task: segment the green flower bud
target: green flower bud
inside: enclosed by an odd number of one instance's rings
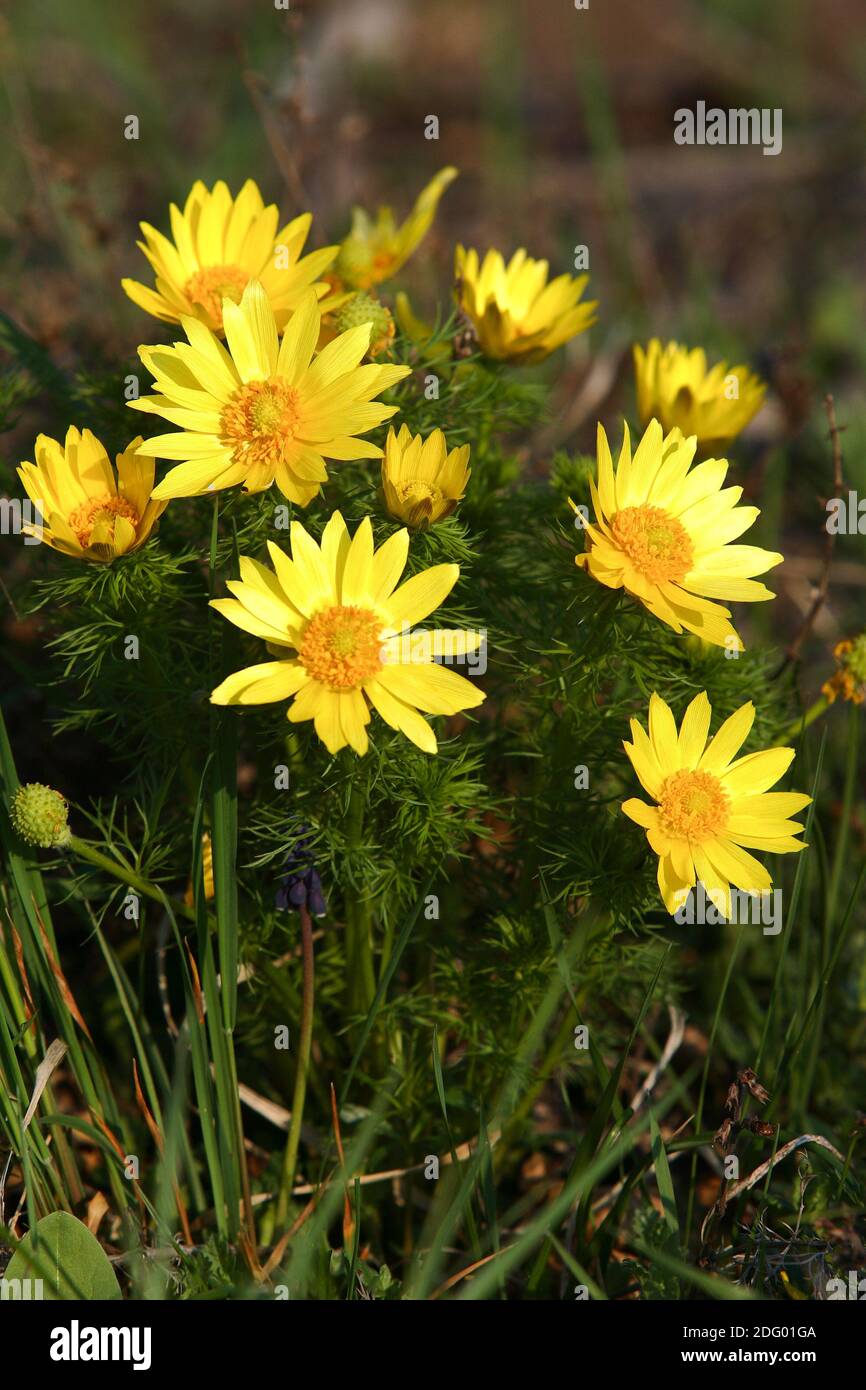
[[[17,834],[29,844],[50,848],[64,844],[70,839],[67,802],[58,791],[39,783],[23,784],[14,794],[10,804],[10,819]]]
[[[395,335],[395,326],[393,316],[386,306],[373,296],[360,291],[334,312],[334,321],[339,334],[366,323],[372,324],[369,355],[373,357],[388,348]]]

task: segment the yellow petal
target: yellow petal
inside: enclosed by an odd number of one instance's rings
[[[293,626],[298,620],[298,614],[286,604],[279,589],[275,592],[264,590],[261,586],[237,581],[228,581],[226,586],[231,594],[242,604],[245,609],[263,622],[270,625],[285,637],[289,634],[289,624]]]
[[[417,629],[411,632],[404,631],[385,640],[382,645],[383,661],[387,664],[397,664],[409,662],[429,662],[435,659],[453,660],[476,651],[484,641],[484,632],[456,629]]]
[[[279,346],[274,314],[267,296],[259,280],[251,279],[245,287],[239,308],[249,324],[258,362],[265,377],[270,377],[276,372]],[[224,303],[224,323],[225,321],[225,301]]]
[[[683,718],[678,739],[680,767],[688,769],[696,769],[704,752],[711,718],[711,708],[706,692],[702,692],[690,702]]]
[[[321,320],[315,292],[311,290],[305,294],[294,312],[284,333],[279,353],[277,368],[278,374],[295,387],[309,367],[319,337]]]
[[[408,554],[409,538],[408,532],[404,527],[392,534],[376,552],[371,566],[370,583],[370,599],[375,604],[384,604],[392,594],[405,568]]]
[[[650,698],[649,707],[649,734],[655,750],[659,765],[667,774],[679,768],[679,749],[676,725],[671,709],[657,693],[653,693]]]
[[[481,704],[485,698],[483,693],[462,675],[445,667],[431,663],[385,666],[376,677],[377,683],[399,699],[428,713],[450,715]]]
[[[730,839],[718,837],[704,843],[702,847],[708,858],[720,877],[729,879],[736,887],[748,892],[762,892],[772,888],[772,880],[768,872],[760,862]]]
[[[156,500],[168,500],[178,497],[200,496],[212,489],[212,485],[225,470],[227,461],[225,453],[181,463],[171,470],[161,481],[151,494]]]
[[[368,596],[373,556],[373,538],[370,517],[365,517],[356,530],[347,554],[342,576],[342,583],[338,601],[345,605],[364,605],[368,600]]]
[[[264,360],[249,320],[239,305],[233,303],[229,300],[223,300],[223,324],[227,342],[235,366],[244,384],[254,380],[265,380],[270,374],[268,363]]]
[[[755,716],[755,706],[750,700],[741,707],[722,724],[698,763],[700,770],[718,775],[728,766],[739,750],[750,732]]]
[[[271,540],[267,544],[269,554],[275,569],[278,581],[291,606],[308,618],[321,598],[318,586],[311,590],[305,579],[305,572]]]
[[[404,624],[411,626],[423,620],[440,606],[455,584],[459,575],[459,566],[455,564],[440,564],[417,574],[400,585],[384,604],[393,628],[398,629]]]
[[[117,456],[116,461],[120,494],[129,501],[141,518],[144,513],[154,484],[155,465],[153,460],[137,455],[137,450],[142,442],[140,435],[130,443],[125,451]]]
[[[335,590],[334,577],[330,574],[319,546],[300,523],[293,521],[290,529],[293,560],[304,586],[309,604],[334,604],[339,600]]]
[[[681,883],[693,887],[696,881],[696,874],[693,859],[687,840],[671,839],[669,852],[674,873]]]
[[[649,829],[655,829],[658,825],[658,811],[656,807],[648,805],[639,799],[631,798],[622,803],[620,808],[622,812],[642,828]]]
[[[807,794],[792,792],[767,792],[767,793],[739,796],[732,800],[731,813],[774,819],[787,819],[797,814],[812,802]]]
[[[766,791],[784,775],[795,755],[795,749],[780,747],[754,753],[741,759],[719,774],[723,785],[729,796],[734,797]]]
[[[437,741],[432,729],[420,713],[394,696],[375,679],[364,685],[365,692],[380,715],[389,726],[403,733],[424,752],[434,755],[437,751]]]
[[[289,647],[295,644],[285,624],[276,627],[255,615],[236,599],[218,599],[210,601],[210,606],[239,628],[261,638],[270,643]]]
[[[183,431],[150,437],[139,446],[138,453],[145,457],[155,457],[170,460],[182,460],[187,461],[208,458],[214,455],[223,454],[229,460],[230,455],[217,435],[190,433]]]
[[[663,855],[658,859],[657,880],[664,904],[671,916],[682,906],[684,896],[688,891],[690,885],[678,877],[674,869],[671,855]]]
[[[228,676],[211,694],[211,703],[223,705],[270,703],[287,699],[294,695],[307,679],[306,673],[299,663],[288,661],[275,661],[252,666]]]
[[[341,697],[338,693],[323,688],[317,702],[314,718],[315,731],[332,755],[346,745],[348,740],[342,726],[340,716]]]
[[[364,324],[343,333],[326,346],[317,356],[299,384],[305,399],[309,399],[340,377],[358,366],[368,349],[370,340],[371,324]]]
[[[624,741],[623,746],[641,783],[650,796],[657,800],[664,778],[664,774],[660,766],[652,743],[646,733],[636,720],[632,720],[630,725],[633,739],[632,745]]]
[[[338,711],[340,725],[346,742],[361,756],[365,755],[368,749],[368,736],[366,730],[370,717],[366,702],[360,690],[351,690],[340,693]]]
[[[725,875],[712,864],[701,846],[692,845],[692,853],[697,876],[703,884],[707,895],[728,921],[731,917],[730,884]]]

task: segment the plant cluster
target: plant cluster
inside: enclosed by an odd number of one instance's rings
[[[173,333],[138,349],[142,368],[89,363],[73,380],[4,318],[3,428],[26,400],[40,402],[45,425],[18,477],[35,510],[14,601],[44,646],[45,741],[37,751],[0,742],[5,880],[0,938],[0,1214],[11,1242],[103,1194],[102,1244],[123,1256],[124,1286],[140,1297],[299,1297],[556,1296],[566,1278],[597,1296],[707,1294],[722,1276],[753,1286],[765,1277],[732,1235],[751,1188],[711,1200],[722,1224],[709,1255],[693,1217],[713,1132],[705,1104],[716,1045],[771,1082],[773,1122],[736,1119],[744,1173],[813,1116],[813,1083],[844,1017],[827,1013],[828,988],[850,944],[857,893],[845,854],[854,785],[831,832],[821,830],[819,716],[835,697],[861,698],[854,639],[820,709],[800,717],[790,668],[740,634],[747,604],[774,601],[764,578],[783,556],[748,541],[759,509],[745,504],[734,441],[762,404],[765,387],[751,372],[657,340],[636,348],[635,415],[615,455],[600,422],[596,453],[527,459],[522,443],[547,410],[546,379],[534,369],[595,321],[584,283],[526,255],[456,249],[454,299],[431,324],[382,288],[419,245],[456,170],[434,177],[404,223],[358,209],[343,242],[304,254],[312,219],[306,212],[283,226],[250,179],[237,195],[197,181],[167,234],[142,224],[153,284],[124,280],[126,294]],[[828,1139],[813,1152],[825,1186],[813,1226],[861,1200],[853,1157]],[[714,1022],[688,1065],[670,1070],[682,1010],[700,1000]],[[785,925],[776,937],[736,920],[735,903],[782,891]],[[837,1073],[819,1122],[839,1132],[852,1120],[845,1077]],[[51,752],[81,740],[92,762],[67,787]],[[715,916],[684,930],[675,914],[701,885]],[[792,1214],[793,1194],[772,1162],[774,1221]],[[767,1296],[789,1275],[775,1260]],[[34,783],[19,787],[21,752]]]

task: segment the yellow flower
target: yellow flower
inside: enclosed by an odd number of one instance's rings
[[[685,630],[729,650],[744,650],[740,639],[730,622],[730,611],[712,600],[759,601],[774,598],[773,592],[753,579],[783,561],[783,555],[752,546],[728,544],[747,531],[760,513],[754,506],[737,507],[743,489],[737,486],[721,489],[729,466],[725,460],[708,460],[692,468],[696,438],[685,439],[677,429],[663,437],[661,424],[651,421],[632,458],[627,425],[615,475],[605,429],[597,426],[598,485],[589,480],[596,523],[586,523],[587,550],[576,557],[576,564],[609,589],[626,588],[655,616],[678,632]]]
[[[241,558],[241,581],[227,584],[233,598],[213,601],[211,605],[237,626],[264,639],[277,659],[231,674],[211,695],[212,702],[223,705],[261,704],[294,698],[287,715],[291,723],[314,720],[316,733],[332,754],[347,745],[362,755],[367,752],[370,707],[425,752],[437,752],[436,735],[420,713],[449,715],[479,705],[485,696],[470,681],[432,659],[452,660],[479,648],[483,634],[460,630],[411,631],[443,602],[460,575],[457,564],[439,564],[398,584],[406,564],[409,539],[405,528],[396,532],[375,552],[370,518],[364,518],[351,539],[341,514],[335,511],[325,527],[320,547],[299,522],[291,524],[291,558],[270,541],[268,547],[276,572],[249,558]]]
[[[200,495],[243,483],[245,492],[265,491],[274,481],[291,502],[306,506],[327,479],[325,461],[382,457],[382,448],[357,437],[391,417],[397,409],[372,399],[407,374],[409,367],[390,365],[359,365],[369,346],[371,327],[367,323],[341,335],[316,354],[321,314],[313,288],[305,292],[280,341],[272,308],[260,283],[250,280],[238,305],[227,299],[223,304],[226,346],[198,320],[185,317],[181,322],[190,343],[139,348],[139,356],[153,374],[159,394],[128,402],[132,408],[163,416],[182,430],[146,439],[139,452],[147,456],[184,461],[168,473],[152,493],[157,499]]]
[[[866,699],[866,631],[853,639],[846,639],[836,644],[833,654],[837,662],[837,670],[822,687],[822,693],[830,704],[840,696],[855,704],[862,704]]]
[[[386,206],[380,207],[374,221],[362,207],[353,208],[352,227],[340,248],[336,269],[338,277],[346,284],[357,289],[367,289],[393,276],[405,263],[418,247],[432,224],[441,195],[458,174],[457,168],[449,166],[439,171],[422,191],[405,221],[397,227],[392,209]]]
[[[760,409],[767,387],[744,364],[729,368],[723,361],[708,371],[703,349],[690,350],[670,341],[664,348],[659,339],[653,339],[645,350],[637,344],[634,348],[638,406],[642,425],[657,417],[666,432],[678,427],[686,436],[695,435],[703,451],[721,448],[739,434]]]
[[[487,356],[496,359],[518,359],[524,364],[542,360],[564,343],[584,331],[595,321],[597,302],[579,303],[588,279],[586,275],[573,278],[564,273],[548,283],[548,261],[531,259],[521,247],[506,264],[499,250],[488,250],[481,263],[477,251],[457,245],[455,256],[456,297],[460,308],[473,324],[480,347]]]
[[[170,209],[173,242],[147,223],[140,224],[145,241],[137,243],[155,271],[155,290],[131,279],[122,279],[122,287],[136,304],[161,320],[177,323],[185,316],[193,317],[215,332],[222,332],[222,306],[225,298],[237,303],[251,278],[261,282],[275,315],[278,327],[282,329],[303,295],[333,262],[339,248],[333,245],[301,257],[312,219],[309,213],[302,214],[278,230],[279,214],[275,204],[265,206],[256,182],[248,179],[235,200],[224,181],[218,181],[210,191],[201,180],[194,183],[182,213],[174,203]],[[328,287],[324,282],[315,285],[318,296],[327,295]]]
[[[810,803],[811,798],[801,793],[768,792],[784,774],[794,757],[794,749],[779,747],[736,757],[751,729],[756,712],[749,701],[728,718],[707,745],[712,710],[705,691],[690,702],[678,733],[672,710],[657,693],[650,697],[648,734],[637,720],[631,720],[632,743],[623,744],[640,782],[655,806],[633,798],[622,803],[622,811],[645,830],[651,849],[659,856],[658,883],[665,906],[671,914],[684,904],[687,893],[700,879],[709,898],[727,919],[731,917],[731,886],[758,895],[773,887],[769,873],[746,849],[776,854],[801,851],[806,843],[795,838],[804,827],[790,818]]]
[[[138,436],[116,458],[117,476],[101,443],[88,428],[81,432],[70,426],[64,444],[41,434],[35,444],[36,463],[23,462],[17,470],[28,496],[41,512],[43,526],[23,526],[25,533],[37,536],[61,553],[94,562],[109,563],[117,556],[136,550],[146,542],[167,503],[151,499],[155,464],[136,455],[143,440]]]
[[[445,437],[440,429],[434,430],[425,440],[419,435],[413,436],[405,423],[398,434],[389,428],[382,468],[382,480],[386,505],[389,513],[413,529],[434,523],[451,514],[464,494],[470,475],[467,465],[470,451],[469,445],[458,447],[448,452]]]

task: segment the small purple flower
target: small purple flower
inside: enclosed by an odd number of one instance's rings
[[[310,834],[302,834],[295,842],[283,865],[282,876],[275,900],[276,908],[283,910],[293,910],[305,905],[312,916],[323,917],[327,910],[321,878],[316,868],[310,848]]]

